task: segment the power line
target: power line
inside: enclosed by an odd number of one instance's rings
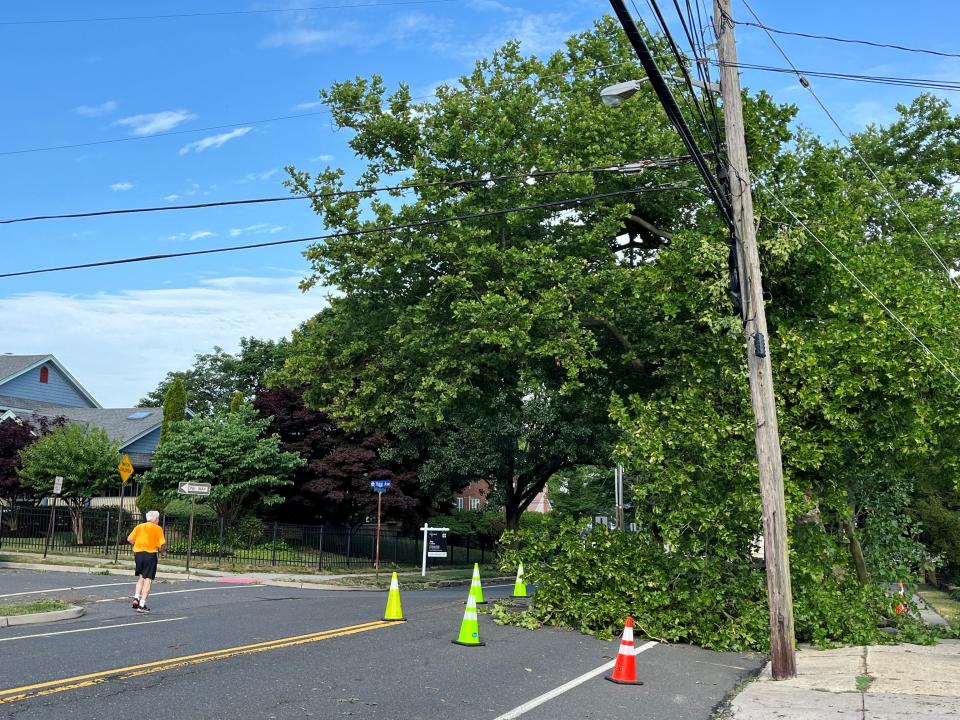
[[[650,192],[676,190],[701,190],[697,186],[688,184],[673,184],[616,191],[495,210],[462,214],[444,218],[438,218],[403,224],[395,224],[321,235],[216,248],[141,256],[5,273],[0,274],[0,278],[6,278],[92,268],[176,258],[214,254],[310,242],[340,238],[362,236],[372,234],[416,229],[460,221],[507,215],[514,213],[584,203],[607,198]]]
[[[45,19],[9,21],[0,21],[0,26],[45,25],[83,23],[139,21],[207,17],[258,15],[298,12],[308,12],[326,10],[413,5],[448,3],[456,0],[394,0],[386,2],[329,5],[287,8],[240,10],[129,16],[114,16],[83,18]]]
[[[272,203],[308,199],[324,199],[356,195],[368,195],[384,192],[398,192],[436,187],[450,187],[483,185],[511,180],[533,179],[576,174],[613,173],[635,173],[646,169],[675,167],[691,159],[689,155],[636,161],[613,166],[602,166],[586,168],[570,168],[499,175],[486,174],[480,177],[445,180],[417,183],[410,183],[317,193],[298,194],[281,196],[184,204],[38,215],[0,220],[0,225],[39,221],[174,211]]]
[[[860,39],[845,38],[827,35],[823,35],[778,29],[763,24],[759,22],[735,21],[737,25],[761,29],[768,33],[831,41],[850,44],[856,44],[880,48],[894,49],[907,52],[927,54],[941,57],[960,58],[960,53],[947,52],[924,48],[919,48]]]
[[[789,68],[740,62],[735,64],[729,63],[725,64],[741,69],[756,70],[770,72],[792,74],[801,74],[806,76],[876,84],[954,91],[960,90],[960,82],[922,78],[916,78],[897,76],[881,76],[839,72],[810,70],[799,70],[793,67]],[[709,60],[711,64],[721,66],[720,62]]]
[[[776,201],[793,219],[804,230],[852,277],[868,296],[875,300],[892,319],[897,322],[922,349],[929,355],[960,385],[960,378],[930,347],[925,344],[911,328],[858,277],[856,273],[845,264],[797,214],[782,201],[778,195],[765,187],[761,188]]]
[[[950,283],[960,288],[960,283],[953,276],[950,269],[944,260],[914,223],[901,204],[869,164],[855,144],[817,94],[780,45],[768,31],[768,37],[784,58],[799,78],[801,83],[810,93],[838,131],[847,141],[849,146],[874,180],[893,203],[915,233],[944,270]],[[760,19],[747,0],[742,1],[757,22],[762,24]]]

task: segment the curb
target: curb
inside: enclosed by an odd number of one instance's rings
[[[82,566],[29,563],[2,561],[0,565],[0,569],[13,569],[71,573],[91,575],[132,577],[132,566],[128,568],[107,568],[92,566],[86,567]],[[176,581],[181,581],[187,578],[176,576],[184,573],[167,573],[163,580]]]
[[[0,628],[24,625],[47,623],[56,621],[74,619],[78,618],[85,614],[85,608],[77,606],[72,606],[63,610],[12,616],[0,616]]]

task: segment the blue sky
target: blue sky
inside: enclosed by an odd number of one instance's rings
[[[61,150],[0,155],[1,216],[8,216],[281,195],[284,164],[314,171],[328,164],[357,170],[343,132],[335,132],[316,103],[318,90],[337,80],[380,73],[390,86],[405,80],[419,96],[471,69],[473,62],[509,38],[517,38],[532,52],[547,53],[610,9],[602,0],[470,0],[329,10],[126,21],[9,25],[12,21],[262,9],[279,9],[335,2],[208,0],[200,5],[188,2],[142,3],[56,1],[0,10],[0,45],[5,67],[5,111],[0,116],[0,153],[51,146],[123,140]],[[0,325],[4,328],[1,352],[55,353],[105,405],[132,405],[169,370],[189,365],[193,355],[218,344],[232,351],[241,336],[279,337],[323,306],[322,293],[299,294],[295,283],[307,270],[298,246],[0,280]],[[324,226],[304,202],[272,205],[0,226],[6,271],[93,260],[318,234]],[[751,0],[766,24],[787,29],[871,39],[957,52],[960,5],[933,0],[904,3],[885,1],[787,3]],[[778,38],[799,68],[960,80],[960,61],[796,38]],[[895,103],[911,100],[913,89],[814,79],[815,89],[849,132],[891,117]],[[769,90],[777,100],[799,104],[801,124],[832,137],[836,132],[792,77],[744,71],[744,85]],[[780,66],[785,63],[760,30],[738,28],[740,61]],[[252,120],[316,112],[322,114],[266,124]],[[735,1],[737,19],[748,19],[745,7]]]

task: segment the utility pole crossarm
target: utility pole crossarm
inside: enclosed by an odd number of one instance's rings
[[[721,83],[728,162],[728,171],[740,280],[751,397],[755,419],[755,439],[762,503],[764,546],[768,595],[772,673],[774,679],[788,679],[796,676],[792,596],[781,454],[761,277],[755,230],[749,168],[745,141],[742,102],[730,0],[714,0],[714,19],[721,73]]]

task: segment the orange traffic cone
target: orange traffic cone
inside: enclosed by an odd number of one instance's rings
[[[625,623],[618,653],[612,673],[604,678],[614,683],[628,685],[642,685],[643,683],[637,679],[635,653],[633,637],[633,622],[632,617],[627,617]]]

